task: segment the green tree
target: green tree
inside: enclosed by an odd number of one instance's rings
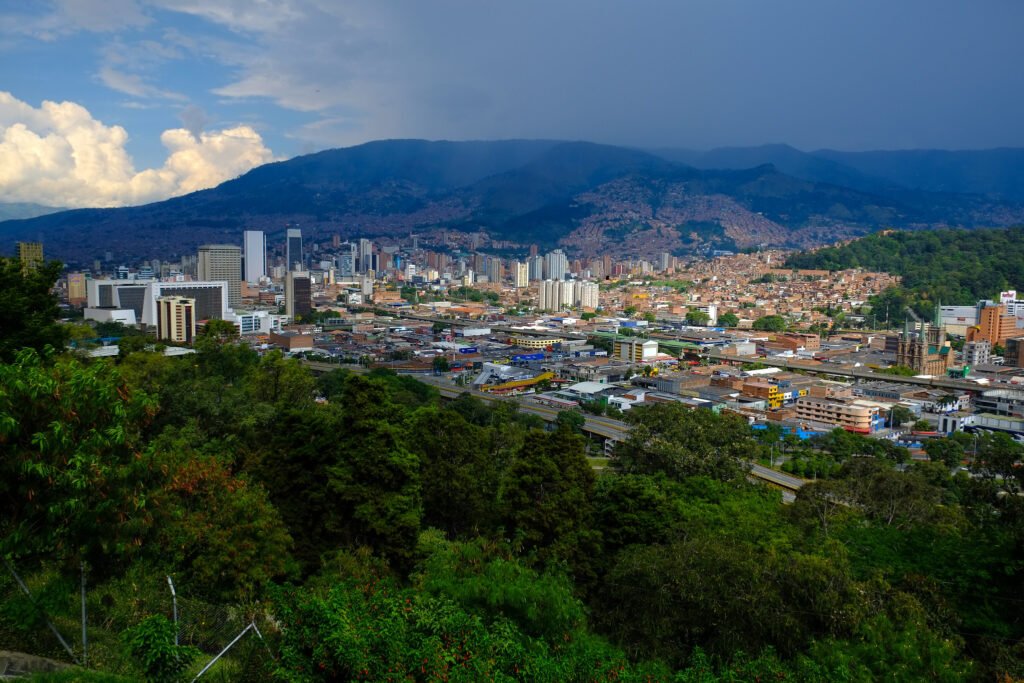
[[[176,645],[175,626],[164,615],[152,615],[123,634],[123,639],[130,655],[140,670],[144,673],[146,681],[153,683],[171,683],[179,681],[191,662],[198,656],[199,652],[197,648]]]
[[[433,369],[436,374],[447,372],[451,369],[448,359],[444,356],[439,355],[434,357],[432,364]]]
[[[909,408],[897,404],[892,407],[890,411],[890,422],[892,426],[896,426],[905,424],[914,420],[914,414]]]
[[[266,490],[242,476],[234,476],[215,458],[191,452],[186,446],[171,453],[158,453],[154,459],[169,472],[163,490],[151,494],[159,504],[155,529],[161,562],[170,562],[184,579],[180,583],[192,594],[219,600],[236,600],[258,596],[264,587],[289,575],[294,565],[289,552],[292,542],[277,510],[269,503]]]
[[[62,270],[62,264],[53,260],[28,271],[23,271],[20,261],[14,258],[0,257],[0,362],[11,362],[21,348],[29,348],[41,351],[48,345],[58,350],[62,349],[67,338],[67,329],[58,322],[60,310],[52,290]]]
[[[423,523],[445,531],[452,538],[466,536],[491,528],[495,522],[493,513],[498,491],[501,463],[484,446],[490,438],[487,428],[468,423],[457,411],[431,406],[418,410],[411,416],[408,429],[409,448],[420,459],[423,507]]]
[[[699,326],[703,326],[708,324],[710,320],[710,315],[703,311],[697,310],[691,310],[686,313],[685,319],[688,325]]]
[[[769,315],[756,319],[753,324],[753,329],[761,331],[780,332],[784,332],[787,326],[784,317],[777,315]]]
[[[575,433],[581,433],[586,423],[586,416],[578,409],[574,408],[570,410],[563,410],[559,412],[556,418],[556,423],[560,426],[565,426]]]
[[[719,479],[740,479],[746,470],[745,460],[755,456],[759,449],[745,420],[737,415],[717,415],[707,410],[693,410],[679,403],[660,403],[649,406],[637,407],[627,412],[626,418],[633,426],[626,440],[617,445],[612,463],[619,471],[636,474],[652,474],[663,473],[672,478],[704,475]]]
[[[724,327],[731,328],[736,328],[739,324],[739,318],[735,313],[729,312],[718,316],[718,324]]]
[[[643,314],[642,319],[650,323],[654,323],[657,319],[655,313],[648,311]]]
[[[543,559],[550,557],[564,558],[585,550],[584,537],[589,528],[594,473],[585,457],[583,438],[564,425],[552,433],[534,431],[527,435],[523,445],[508,469],[501,483],[499,495],[499,507],[509,537],[519,539],[526,550],[539,549]]]
[[[338,434],[344,434],[341,416],[343,402],[326,406],[315,406],[310,409],[291,409],[282,411],[269,431],[259,437],[247,464],[247,469],[266,488],[290,535],[294,540],[294,555],[306,572],[320,569],[322,557],[340,548],[348,538],[344,524],[332,520],[339,514],[335,493],[331,485],[329,470],[338,464],[345,446],[339,442]]]
[[[10,365],[0,365],[0,439],[4,454],[0,461],[0,554],[16,557],[44,556],[71,561],[85,558],[98,566],[109,567],[109,558],[131,553],[146,532],[149,517],[144,483],[147,478],[147,466],[139,457],[142,429],[157,408],[146,394],[132,389],[119,378],[114,367],[103,362],[85,365],[73,358],[52,359],[25,348]]]
[[[341,431],[345,436],[344,442],[339,444],[340,458],[327,468],[329,487],[336,497],[333,513],[324,521],[329,529],[338,531],[350,547],[368,546],[400,565],[410,559],[415,546],[422,513],[419,478],[420,464],[417,457],[404,446],[400,424],[401,411],[391,400],[386,384],[379,379],[351,375],[347,380],[342,399],[345,408],[341,421]]]

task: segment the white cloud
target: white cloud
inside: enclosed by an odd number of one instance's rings
[[[38,109],[0,90],[0,200],[41,203],[45,205],[75,207],[106,207],[146,203],[214,186],[273,159],[273,155],[254,128],[245,125],[196,135],[182,128],[167,130],[160,137],[169,154],[162,167],[136,171],[126,148],[128,134],[122,126],[108,126],[97,120],[82,106],[72,102],[43,102]]]
[[[112,89],[137,98],[159,98],[180,101],[188,100],[185,96],[179,93],[158,88],[148,83],[138,74],[123,72],[108,66],[104,66],[100,70],[98,76],[102,83]]]

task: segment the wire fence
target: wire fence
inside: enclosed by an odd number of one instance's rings
[[[259,680],[262,674],[245,675],[248,670],[264,672],[273,650],[263,636],[277,634],[276,624],[262,606],[220,604],[188,595],[169,577],[132,569],[123,577],[94,582],[86,568],[74,573],[64,568],[35,567],[31,570],[0,562],[0,649],[66,663],[118,673],[128,673],[132,666],[126,653],[125,635],[149,617],[160,615],[174,624],[175,644],[194,648],[203,655],[195,661],[195,669],[212,662],[230,645],[230,652],[218,668],[232,670],[228,680]],[[223,678],[225,673],[214,666],[203,672],[203,680]]]

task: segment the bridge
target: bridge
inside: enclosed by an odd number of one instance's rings
[[[936,388],[978,392],[993,388],[992,384],[981,384],[971,381],[940,376],[924,377],[902,376],[876,372],[866,368],[848,367],[831,368],[829,364],[814,364],[786,359],[750,358],[708,351],[700,354],[702,358],[719,361],[735,362],[754,362],[770,367],[775,367],[797,371],[877,381],[885,381]]]

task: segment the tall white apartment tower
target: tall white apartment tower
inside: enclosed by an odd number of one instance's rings
[[[545,262],[546,278],[553,280],[564,280],[565,276],[568,271],[568,259],[561,249],[557,249],[545,255]]]
[[[264,231],[254,231],[246,230],[243,237],[244,249],[244,273],[246,282],[255,283],[267,275],[266,262],[266,239]]]
[[[512,275],[514,279],[514,286],[517,288],[524,288],[528,286],[529,282],[529,268],[528,264],[524,262],[514,261],[512,264]]]

